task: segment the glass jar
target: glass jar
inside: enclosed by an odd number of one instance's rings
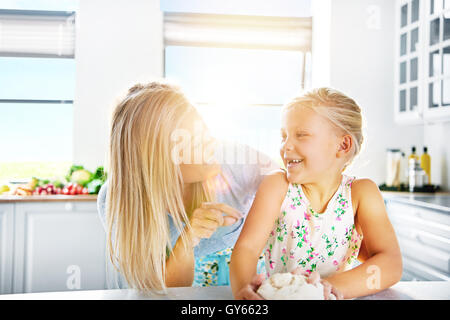
[[[387,149],[387,164],[386,181],[386,185],[392,187],[396,187],[400,186],[401,180],[401,165],[402,155],[401,150],[397,149]]]

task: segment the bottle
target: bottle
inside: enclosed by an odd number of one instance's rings
[[[400,171],[400,183],[404,185],[408,185],[409,181],[408,180],[408,164],[405,153],[403,152],[401,152]]]
[[[427,179],[425,184],[431,184],[431,174],[430,170],[431,160],[430,156],[427,152],[427,148],[425,145],[423,149],[423,153],[421,156],[420,160],[420,164],[423,170],[425,171]]]
[[[408,158],[408,162],[411,159],[417,159],[415,160],[420,161],[419,157],[416,153],[416,147],[414,146],[412,146],[411,151],[411,153],[409,157]]]
[[[419,162],[416,158],[413,157],[409,159],[409,172],[408,176],[409,180],[409,192],[413,192],[417,191],[417,188],[419,188],[423,187],[424,183],[424,178],[426,175],[425,171],[420,167],[420,163]]]

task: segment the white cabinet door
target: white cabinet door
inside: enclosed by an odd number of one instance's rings
[[[97,214],[96,203],[88,200],[87,202],[50,202],[16,203],[16,210],[15,247],[14,258],[15,264],[13,284],[14,293],[100,289],[105,289],[105,234]]]
[[[395,230],[399,243],[403,259],[404,276],[403,280],[450,281],[450,217],[447,212],[443,212],[424,208],[411,204],[400,203],[390,200],[386,200],[386,208],[391,222]]]
[[[449,25],[450,8],[449,1],[436,0],[432,1],[406,0],[397,0],[395,16],[395,78],[394,82],[395,94],[394,104],[395,108],[395,121],[400,124],[423,124],[427,122],[450,121],[450,30]]]
[[[2,203],[0,206],[0,294],[7,294],[12,293],[12,281],[13,259],[13,250],[14,228],[14,204],[10,203]]]

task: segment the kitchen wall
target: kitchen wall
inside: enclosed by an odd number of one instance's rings
[[[163,48],[162,17],[159,0],[133,0],[132,2],[124,0],[79,0],[79,10],[77,14],[76,47],[75,57],[76,61],[76,87],[74,103],[74,129],[73,148],[74,162],[82,164],[89,168],[94,169],[99,165],[103,164],[108,146],[109,124],[111,109],[118,96],[136,81],[146,81],[163,75]]]
[[[409,154],[411,145],[422,146],[424,139],[423,126],[398,126],[394,122],[394,12],[395,1],[389,0],[321,0],[312,2],[313,28],[313,64],[312,68],[313,76],[313,86],[319,86],[328,85],[344,92],[357,101],[361,107],[366,124],[365,133],[365,146],[359,158],[348,172],[357,176],[371,178],[378,184],[385,182],[386,162],[386,148],[400,148]]]
[[[450,191],[450,144],[448,139],[450,136],[450,122],[446,122],[444,123],[425,124],[424,129],[424,144],[428,147],[428,151],[431,156],[431,181],[433,184],[437,184],[441,186],[443,190]]]

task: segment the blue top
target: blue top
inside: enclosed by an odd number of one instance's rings
[[[276,163],[271,160],[268,156],[244,145],[237,144],[223,143],[216,153],[216,157],[221,165],[222,172],[229,184],[229,188],[217,188],[225,190],[216,190],[216,202],[224,203],[240,211],[246,217],[251,206],[258,187],[263,178],[264,174],[279,167]],[[237,240],[244,223],[244,218],[232,225],[219,227],[216,231],[210,238],[201,240],[194,250],[194,254],[196,258],[216,252],[233,246]],[[108,181],[102,187],[99,193],[97,203],[98,212],[102,223],[106,232],[105,205]],[[170,215],[169,216],[171,240],[173,246],[179,236]],[[216,178],[219,185],[226,185],[220,174]],[[257,160],[249,163],[243,163],[250,158]],[[251,153],[256,156],[250,157],[246,157]],[[224,158],[224,162],[219,160]]]

